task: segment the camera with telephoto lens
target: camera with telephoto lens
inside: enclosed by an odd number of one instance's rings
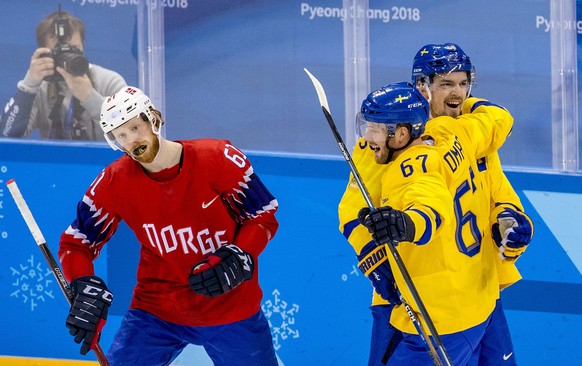
[[[89,69],[89,64],[87,59],[83,56],[83,52],[75,46],[68,45],[65,41],[70,38],[69,22],[67,18],[60,15],[55,21],[55,35],[58,41],[57,45],[51,50],[51,53],[43,54],[44,57],[52,57],[55,64],[55,74],[44,79],[48,81],[62,80],[62,76],[56,71],[56,67],[59,66],[65,69],[66,71],[75,76],[81,76],[87,74]]]
[[[68,72],[75,76],[81,76],[87,74],[89,67],[88,60],[84,57],[82,52],[77,47],[66,44],[58,44],[51,50],[51,55],[55,61],[55,65],[64,68]]]

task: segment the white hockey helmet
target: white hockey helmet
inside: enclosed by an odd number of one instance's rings
[[[100,117],[100,125],[104,133],[105,138],[111,147],[115,150],[122,149],[115,143],[115,139],[111,131],[132,119],[143,114],[153,126],[155,119],[152,109],[154,108],[149,97],[142,91],[136,87],[128,86],[122,89],[105,100],[102,105]]]

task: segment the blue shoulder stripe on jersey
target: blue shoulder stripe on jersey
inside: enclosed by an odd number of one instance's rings
[[[471,112],[472,112],[477,108],[480,106],[492,106],[497,107],[506,111],[508,110],[504,107],[494,103],[492,103],[488,101],[477,101],[471,108]],[[512,131],[513,131],[513,127],[509,130],[508,136],[511,135]]]
[[[354,219],[346,223],[343,228],[343,234],[346,239],[350,239],[349,238],[354,229],[360,224],[358,219]]]
[[[477,108],[480,106],[492,106],[500,108],[504,110],[506,110],[505,108],[499,105],[485,100],[486,101],[479,101],[473,104],[473,105],[471,108],[471,112],[472,112]]]

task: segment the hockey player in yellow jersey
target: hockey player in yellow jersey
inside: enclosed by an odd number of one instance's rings
[[[430,132],[424,136],[425,142],[420,138],[428,118],[428,101],[408,83],[396,83],[370,94],[363,104],[357,120],[365,139],[373,150],[376,163],[386,165],[381,188],[381,207],[370,213],[368,209],[363,209],[359,216],[362,222],[372,234],[374,240],[363,247],[358,256],[360,263],[367,263],[370,254],[377,246],[389,240],[398,245],[398,250],[454,364],[458,365],[477,364],[480,352],[479,345],[486,332],[489,318],[499,294],[499,286],[495,267],[490,265],[494,255],[493,251],[482,250],[482,246],[491,245],[491,231],[489,223],[489,197],[479,192],[487,186],[477,174],[476,157],[487,155],[501,146],[511,129],[513,119],[507,111],[486,101],[470,98],[463,107],[466,113],[453,124],[450,117],[442,117],[432,120]],[[432,362],[406,311],[393,294],[399,291],[406,300],[412,298],[401,273],[389,268],[397,268],[392,257],[384,257],[384,261],[365,271],[377,292],[396,303],[389,320],[402,334],[403,338],[388,361],[387,365],[430,365]],[[409,302],[413,309],[418,311],[415,304]]]
[[[432,117],[445,116],[458,117],[461,113],[462,104],[470,94],[472,85],[475,79],[475,70],[469,58],[458,45],[451,43],[444,44],[431,44],[423,46],[415,55],[412,70],[412,82],[430,102]],[[523,216],[530,225],[531,221],[523,211],[523,207],[519,198],[502,170],[498,153],[496,151],[484,157],[479,157],[478,162],[479,172],[483,173],[490,188],[492,209],[490,215],[492,223],[499,223],[498,215],[505,210],[512,210],[519,219]],[[519,280],[521,276],[515,265],[515,261],[525,250],[529,242],[517,248],[506,245],[498,242],[500,252],[499,259],[495,262],[498,267],[501,289],[509,286]],[[511,217],[517,221],[514,216],[502,215],[501,219]],[[532,230],[528,233],[526,228],[525,234],[530,234],[530,241],[533,234]],[[503,235],[497,230],[495,234]]]
[[[492,233],[496,245],[484,246],[483,250],[491,250],[497,253],[494,260],[500,284],[500,291],[519,280],[521,276],[515,264],[518,257],[525,251],[533,236],[533,222],[524,212],[521,201],[503,172],[497,151],[478,158],[478,169],[476,173],[484,178],[490,198],[490,222],[492,226]],[[463,103],[471,93],[471,88],[475,80],[475,70],[468,56],[456,43],[446,43],[444,44],[429,44],[420,48],[414,57],[412,71],[412,82],[430,102],[432,117],[443,116],[459,117]],[[509,329],[502,306],[501,298],[499,299],[491,319],[489,337],[482,342],[482,349],[479,366],[492,366],[501,364],[509,366],[517,364]]]
[[[491,198],[491,207],[490,218],[501,255],[495,257],[493,261],[497,268],[501,288],[507,287],[521,278],[514,264],[516,258],[524,251],[532,237],[533,231],[531,221],[525,214],[519,198],[503,173],[496,150],[484,158],[478,159],[478,170],[488,184]],[[470,89],[475,79],[475,72],[468,56],[456,44],[431,44],[422,47],[415,55],[413,66],[413,81],[430,101],[431,117],[444,116],[459,117],[462,104],[470,93]],[[368,366],[385,365],[396,344],[400,341],[401,335],[389,323],[392,306],[375,291],[371,308],[373,319],[372,336]],[[371,240],[364,227],[358,225],[357,211],[366,204],[352,176],[338,207],[340,230],[357,253]],[[501,361],[506,365],[516,365],[509,329],[499,301],[493,318],[497,331],[493,337],[482,342],[483,349],[479,366],[496,365]],[[364,139],[360,139],[352,151],[352,158],[375,204],[379,205],[379,179],[384,173],[386,166],[375,164],[373,158],[374,154]],[[498,220],[504,222],[508,218],[513,221],[510,226],[516,226],[508,236],[514,241],[507,244],[508,238],[499,233]],[[488,249],[497,251],[497,246],[493,246]]]

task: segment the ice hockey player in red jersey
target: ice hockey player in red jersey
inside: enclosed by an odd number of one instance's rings
[[[258,282],[258,257],[275,234],[279,224],[274,215],[278,206],[277,201],[260,180],[246,156],[227,140],[208,139],[171,141],[161,135],[160,130],[164,122],[160,112],[154,108],[148,96],[135,87],[125,87],[103,102],[100,124],[106,139],[113,149],[123,151],[125,155],[106,167],[94,180],[77,206],[76,218],[61,236],[59,254],[65,276],[71,283],[74,300],[65,324],[85,355],[98,340],[113,298],[104,281],[94,273],[93,263],[122,220],[132,229],[141,246],[136,285],[129,310],[124,318],[107,354],[110,365],[169,365],[188,344],[202,345],[215,365],[277,365],[268,323],[260,308],[262,292]]]

